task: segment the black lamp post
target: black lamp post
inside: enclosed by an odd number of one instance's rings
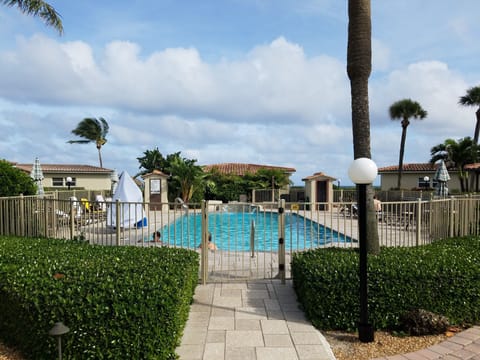
[[[429,176],[426,176],[422,179],[424,180],[424,184],[425,188],[430,188],[430,180]]]
[[[358,326],[359,340],[362,342],[374,342],[374,332],[372,324],[368,321],[368,282],[367,259],[367,248],[366,244],[367,238],[367,185],[373,182],[378,172],[376,164],[370,159],[366,158],[359,158],[354,160],[349,169],[348,174],[351,180],[357,185],[358,201],[358,216],[359,238],[359,276],[360,280],[359,289],[360,311],[360,320]]]
[[[67,177],[66,179],[66,183],[68,188],[69,191],[73,182],[72,178],[71,177]]]

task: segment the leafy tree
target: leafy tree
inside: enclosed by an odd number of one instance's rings
[[[144,170],[142,170],[133,177],[136,177],[150,173],[156,170],[164,171],[168,165],[168,163],[159,150],[157,146],[154,150],[146,150],[143,157],[136,157],[140,164],[139,168]]]
[[[457,141],[453,139],[446,139],[443,144],[439,144],[431,148],[431,156],[430,163],[435,163],[440,160],[444,160],[448,168],[456,168],[459,172],[461,191],[464,192],[469,190],[468,177],[468,172],[466,172],[464,168],[466,164],[474,163],[479,158],[480,152],[480,146],[474,143],[474,141],[468,136]]]
[[[17,196],[21,194],[26,195],[34,195],[36,192],[36,187],[31,177],[23,171],[15,167],[8,162],[4,160],[0,160],[0,197],[13,196]]]
[[[392,104],[389,109],[390,116],[392,120],[401,119],[402,132],[401,139],[399,158],[399,164],[398,175],[397,188],[401,189],[401,182],[403,170],[403,162],[407,129],[410,123],[409,119],[413,117],[413,118],[418,119],[422,119],[426,117],[427,113],[421,106],[418,102],[413,101],[410,99],[403,99]]]
[[[40,17],[47,25],[54,27],[61,35],[63,32],[63,27],[60,15],[53,7],[44,1],[40,0],[2,0],[3,4],[11,7],[15,6],[19,8],[22,12],[27,14]]]
[[[186,204],[190,201],[196,192],[203,194],[203,183],[204,173],[202,168],[195,164],[197,160],[183,158],[179,156],[174,156],[169,164],[169,170],[172,175],[171,182],[176,187],[178,194]]]
[[[71,140],[67,142],[71,144],[75,143],[84,144],[92,142],[95,142],[98,152],[100,167],[103,168],[101,153],[101,147],[107,142],[106,135],[108,134],[109,126],[107,122],[104,118],[100,117],[99,119],[93,118],[84,118],[77,126],[72,132],[73,134],[83,138],[86,140]]]
[[[348,28],[347,67],[347,73],[350,80],[351,90],[352,125],[354,156],[355,159],[363,157],[371,158],[370,137],[369,102],[368,89],[368,81],[371,71],[371,4],[370,0],[348,0],[348,15],[349,19]],[[373,197],[374,194],[372,186],[367,186],[367,207],[368,211],[367,224],[367,251],[370,253],[377,253],[380,251],[379,242]]]
[[[476,113],[476,123],[473,142],[478,145],[478,141],[480,129],[480,86],[476,86],[471,88],[467,90],[467,94],[459,98],[459,104],[466,106],[478,106]]]

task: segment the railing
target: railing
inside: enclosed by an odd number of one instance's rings
[[[0,198],[0,235],[59,238],[83,240],[92,244],[122,246],[160,246],[179,247],[200,251],[199,246],[211,248],[206,240],[209,232],[219,250],[202,251],[202,277],[219,280],[245,277],[270,278],[279,275],[279,238],[284,238],[285,276],[290,277],[289,263],[293,252],[325,247],[358,247],[358,224],[354,202],[322,203],[285,203],[284,219],[279,219],[278,204],[268,203],[263,204],[235,203],[224,204],[210,203],[185,205],[176,203],[163,204],[151,203],[99,202],[95,204],[82,201],[60,199],[50,196],[27,196]],[[420,246],[442,238],[480,234],[480,198],[476,197],[394,202],[382,202],[380,211],[376,213],[380,246]],[[158,230],[161,234],[160,241],[156,242],[153,234]]]

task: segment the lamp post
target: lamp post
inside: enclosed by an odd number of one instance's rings
[[[349,178],[357,185],[358,199],[358,215],[359,237],[359,276],[360,280],[359,289],[360,311],[360,320],[358,326],[359,340],[362,342],[374,342],[374,332],[373,327],[368,320],[368,287],[367,264],[367,248],[366,243],[367,231],[367,198],[366,194],[367,185],[372,183],[376,177],[378,172],[377,166],[371,159],[365,158],[357,158],[352,163],[348,171]]]
[[[71,187],[73,181],[71,177],[66,177],[66,184],[68,188],[69,191]]]
[[[61,322],[56,322],[52,328],[49,332],[49,336],[50,335],[56,338],[57,338],[58,346],[58,360],[62,360],[61,336],[68,333],[70,329]]]
[[[427,176],[426,175],[423,179],[424,181],[424,185],[426,188],[430,188],[430,178]]]

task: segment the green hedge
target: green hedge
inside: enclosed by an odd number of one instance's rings
[[[92,246],[84,243],[60,240],[15,238],[0,238],[0,329],[0,336],[2,340],[19,348],[27,357],[37,359],[52,359],[56,357],[56,341],[47,333],[56,321],[62,321],[71,331],[62,338],[65,359],[174,359],[187,318],[195,287],[198,281],[199,256],[195,251],[162,247],[156,248]]]
[[[377,329],[397,329],[400,325],[400,317],[406,312],[413,309],[423,309],[446,316],[452,324],[471,324],[480,322],[480,238],[445,239],[426,246],[411,248],[382,248],[380,256],[368,255],[368,285],[369,319]],[[328,248],[315,250],[294,254],[292,261],[292,272],[295,290],[300,301],[307,315],[315,326],[323,330],[338,329],[352,331],[356,329],[359,317],[359,259],[357,250]]]

